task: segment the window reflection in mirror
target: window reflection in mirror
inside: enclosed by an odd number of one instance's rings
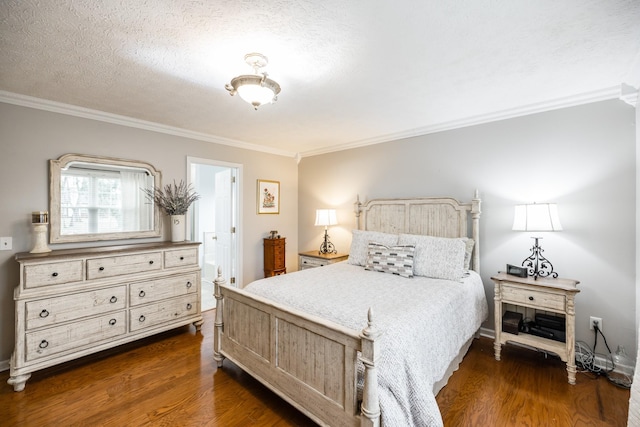
[[[149,164],[127,160],[75,155],[66,155],[57,160],[51,160],[51,198],[50,202],[51,226],[51,243],[151,237],[160,236],[158,215],[153,203],[147,199],[141,189],[159,186],[160,173]]]

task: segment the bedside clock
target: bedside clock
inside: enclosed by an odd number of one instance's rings
[[[524,278],[528,277],[528,269],[524,267],[520,267],[508,264],[506,266],[506,272],[507,274],[515,276]]]

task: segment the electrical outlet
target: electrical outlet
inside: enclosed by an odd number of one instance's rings
[[[12,237],[0,237],[0,250],[11,250],[12,248]]]
[[[594,330],[594,325],[598,325],[597,326],[600,331],[603,331],[603,327],[602,318],[591,316],[589,325],[590,330]]]

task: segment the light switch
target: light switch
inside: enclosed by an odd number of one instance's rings
[[[0,250],[11,250],[12,248],[12,237],[0,237]]]

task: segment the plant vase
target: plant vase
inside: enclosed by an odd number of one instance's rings
[[[185,241],[186,229],[185,215],[170,215],[171,227],[171,242],[180,242]]]

